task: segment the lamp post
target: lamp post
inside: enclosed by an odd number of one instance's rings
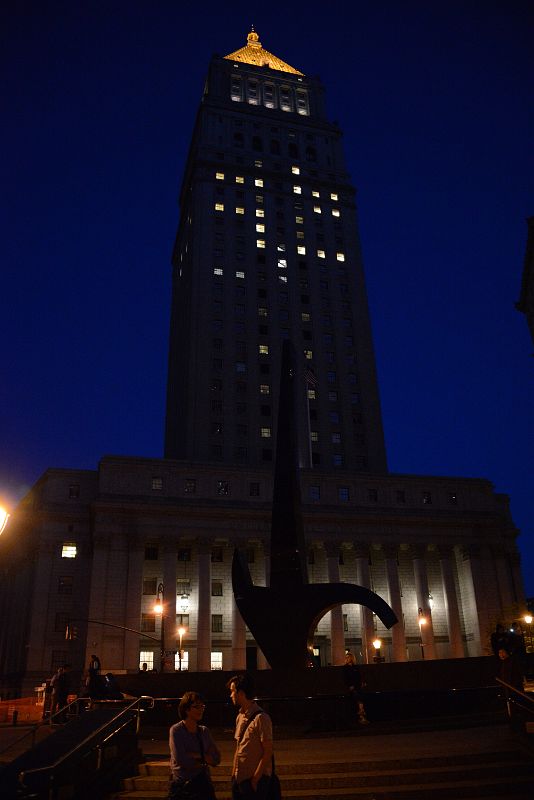
[[[526,614],[523,619],[528,627],[528,639],[527,652],[533,652],[532,633],[532,627],[531,629],[533,618],[531,614]]]
[[[425,657],[424,651],[424,647],[422,629],[426,622],[427,621],[422,608],[420,606],[418,609],[418,621],[420,633],[420,639],[421,655],[423,661]]]
[[[181,627],[178,629],[179,641],[179,670],[181,673],[182,669],[182,639],[184,635],[186,632],[185,628]]]
[[[165,656],[164,645],[165,641],[164,636],[164,587],[163,583],[159,583],[157,590],[156,601],[154,607],[154,612],[157,614],[161,614],[161,638],[160,651],[161,649],[160,658],[160,672],[164,671]]]

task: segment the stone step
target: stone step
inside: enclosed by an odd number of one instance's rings
[[[533,765],[523,760],[498,762],[492,759],[486,763],[461,763],[437,766],[422,765],[405,769],[353,770],[343,772],[328,769],[329,765],[320,765],[324,771],[306,775],[293,773],[281,777],[283,796],[292,798],[329,797],[338,800],[348,797],[380,797],[411,798],[504,796],[514,798],[525,794],[530,800],[534,791],[534,775]],[[125,783],[125,790],[116,796],[122,800],[140,799],[153,800],[166,797],[168,777],[147,775],[129,779]],[[228,776],[219,775],[215,769],[213,776],[217,797],[222,800],[230,796]]]
[[[491,752],[469,753],[450,755],[444,755],[424,756],[416,758],[380,759],[375,760],[366,758],[359,761],[357,753],[352,761],[320,761],[295,763],[295,760],[285,762],[276,749],[276,771],[281,776],[287,775],[310,774],[320,772],[337,772],[378,771],[404,769],[417,769],[451,765],[474,765],[482,763],[506,762],[517,761],[521,758],[516,749]],[[167,777],[169,773],[168,760],[148,761],[139,765],[139,774],[143,776],[156,776]],[[211,771],[214,779],[219,775],[229,776],[231,771],[231,764],[223,763]]]

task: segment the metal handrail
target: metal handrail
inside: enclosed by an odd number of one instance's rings
[[[37,731],[45,727],[52,725],[52,720],[59,715],[64,714],[66,710],[75,705],[79,705],[81,700],[89,700],[89,698],[76,698],[75,700],[63,707],[57,712],[46,719],[47,720],[42,720],[36,723],[20,737],[9,744],[7,747],[0,751],[0,755],[2,755],[15,746],[21,743],[26,738],[32,736],[32,748],[34,745]]]
[[[150,696],[140,696],[113,718],[102,725],[74,747],[67,753],[62,756],[54,763],[46,766],[22,771],[19,775],[19,783],[23,784],[26,776],[53,770],[59,766],[70,757],[100,735],[111,724],[115,722],[121,717],[133,709],[137,707],[136,733],[139,733],[139,716],[141,709],[141,701],[150,701],[149,709],[154,708],[154,698]],[[122,724],[108,735],[105,740],[106,741],[118,732],[130,722],[130,719],[126,723]]]
[[[528,695],[523,691],[519,690],[515,687],[500,679],[496,678],[497,682],[514,692],[534,705],[534,699]],[[534,713],[534,708],[531,712]],[[527,709],[530,711],[532,709]]]

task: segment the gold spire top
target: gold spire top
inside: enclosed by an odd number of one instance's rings
[[[259,40],[259,36],[252,24],[251,29],[247,36],[247,45],[224,57],[229,60],[237,61],[257,66],[267,67],[271,69],[290,73],[298,75],[303,75],[303,73],[286,63],[276,56],[265,50]]]

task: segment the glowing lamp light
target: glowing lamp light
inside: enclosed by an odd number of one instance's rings
[[[0,506],[0,534],[2,533],[6,526],[10,515],[9,514],[4,508]]]
[[[160,599],[154,604],[154,612],[158,614],[161,614],[163,611],[163,605]]]
[[[377,651],[381,649],[381,640],[378,638],[377,638],[372,643],[375,650]]]
[[[528,614],[524,616],[524,620],[527,625],[531,625],[533,619],[532,615]]]

